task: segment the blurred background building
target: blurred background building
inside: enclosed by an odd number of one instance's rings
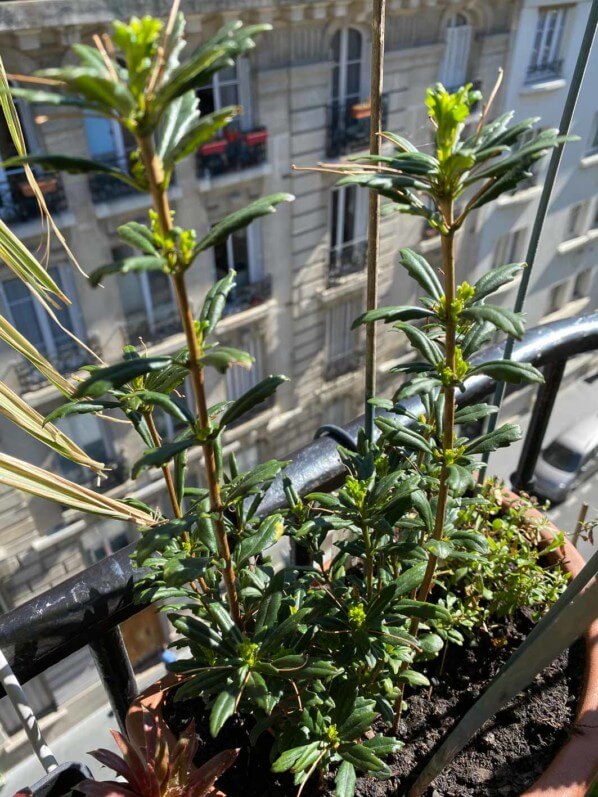
[[[198,310],[207,286],[234,267],[239,281],[221,326],[222,342],[248,350],[257,360],[252,372],[234,371],[210,384],[211,402],[236,398],[265,375],[281,371],[292,379],[270,404],[228,433],[228,447],[246,468],[270,456],[283,456],[309,441],[321,423],[344,423],[361,413],[363,336],[349,327],[364,306],[367,194],[352,187],[335,188],[332,175],[294,169],[338,160],[367,149],[369,130],[369,3],[364,1],[182,0],[190,47],[207,37],[232,18],[272,23],[274,30],[262,36],[254,52],[198,90],[204,110],[240,103],[244,114],[220,136],[179,167],[169,194],[180,225],[203,232],[222,216],[260,196],[277,191],[290,191],[297,200],[203,256],[189,275],[194,309]],[[516,117],[542,116],[541,126],[557,126],[590,4],[500,0],[388,0],[383,125],[425,147],[433,140],[423,101],[426,87],[438,80],[451,89],[470,81],[488,95],[502,66],[506,73],[492,113],[513,107]],[[567,147],[526,307],[530,324],[574,313],[596,303],[595,239],[598,234],[598,106],[590,79],[582,90],[573,128],[581,140]],[[127,544],[136,532],[124,523],[84,518],[4,489],[0,493],[0,609],[13,607]],[[164,274],[146,273],[106,279],[104,288],[92,290],[56,246],[51,259],[51,271],[74,303],[60,315],[62,322],[110,362],[119,358],[123,344],[139,345],[152,354],[175,352],[183,343],[170,284]],[[163,0],[12,0],[0,3],[0,49],[7,71],[15,77],[69,61],[69,46],[110,28],[112,18],[169,11]],[[82,176],[37,173],[47,204],[85,271],[129,254],[115,232],[124,220],[146,220],[150,200],[106,175]],[[520,190],[484,208],[459,236],[459,270],[470,281],[492,265],[523,260],[542,185],[544,162]],[[18,105],[29,151],[91,156],[108,164],[125,165],[133,143],[106,119]],[[130,482],[130,466],[140,453],[139,443],[124,425],[97,422],[92,416],[74,416],[62,422],[66,432],[95,458],[111,464],[110,478],[98,487],[116,497],[134,495],[155,506],[165,500],[159,470]],[[42,310],[19,281],[0,265],[0,312],[67,374],[76,370],[89,359]],[[396,264],[398,248],[408,246],[439,263],[440,242],[417,217],[392,215],[382,220],[381,304],[409,304],[416,295]],[[103,696],[91,685],[96,677],[86,650],[28,686],[34,705],[57,725],[84,703],[86,710]],[[0,169],[0,217],[34,250],[40,241],[38,210],[21,170]],[[1,378],[45,415],[60,403],[59,393],[8,348],[0,348]],[[91,486],[94,480],[81,469],[53,455],[10,425],[0,421],[1,449]],[[162,629],[158,618],[147,614],[124,630],[134,660],[140,661],[161,646]],[[391,395],[397,379],[387,370],[407,354],[395,334],[379,329],[379,393]],[[5,761],[18,752],[17,720],[0,700]],[[8,130],[0,121],[0,159],[13,155]],[[201,481],[198,450],[191,464],[197,483]],[[165,415],[161,430],[166,437],[176,431]],[[505,304],[514,301],[513,288],[502,296]],[[596,51],[588,71],[597,74]]]

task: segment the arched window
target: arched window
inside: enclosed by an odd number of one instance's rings
[[[456,13],[449,19],[445,33],[445,48],[440,71],[439,80],[448,90],[454,90],[467,82],[467,77],[469,57],[472,34],[472,26],[466,16],[461,13]]]
[[[361,86],[363,39],[362,34],[354,28],[346,28],[337,31],[333,36],[331,42],[332,58],[334,64],[332,78],[332,100],[341,103],[358,103],[361,98]]]

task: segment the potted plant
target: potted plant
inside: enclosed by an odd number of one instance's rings
[[[480,373],[511,382],[542,381],[531,365],[501,361],[472,365],[471,358],[497,329],[519,338],[524,333],[521,316],[487,302],[489,296],[516,276],[524,264],[506,264],[482,276],[475,284],[455,284],[454,236],[473,210],[524,180],[532,163],[562,141],[553,129],[534,134],[531,120],[512,125],[509,113],[489,122],[487,107],[474,133],[464,138],[464,124],[480,95],[467,85],[451,95],[441,85],[429,90],[426,103],[435,129],[434,154],[420,152],[406,139],[387,133],[397,151],[330,169],[343,172],[342,182],[361,185],[391,200],[390,210],[422,216],[442,237],[442,278],[417,252],[401,250],[401,262],[424,295],[418,305],[385,308],[363,315],[356,323],[391,322],[418,352],[419,360],[394,369],[409,376],[392,399],[379,399],[378,440],[361,433],[356,450],[339,449],[347,471],[340,490],[300,497],[286,481],[287,509],[262,517],[259,507],[273,479],[280,478],[286,463],[273,460],[241,473],[233,456],[223,461],[223,437],[227,428],[274,394],[286,378],[270,375],[236,401],[208,407],[204,370],[252,366],[249,354],[218,344],[214,335],[236,275],[232,272],[209,289],[198,316],[191,310],[185,276],[200,254],[291,197],[285,193],[266,197],[216,223],[204,237],[177,226],[166,194],[175,164],[205,144],[234,117],[235,108],[200,117],[195,89],[249,48],[263,27],[232,23],[182,61],[184,19],[174,12],[166,25],[150,17],[115,23],[110,51],[77,45],[80,66],[45,70],[40,75],[53,80],[45,100],[93,110],[119,122],[137,139],[130,172],[110,170],[115,177],[151,194],[153,205],[146,224],[128,222],[118,232],[139,254],[99,269],[91,278],[94,284],[112,274],[159,269],[171,278],[187,345],[173,355],[154,357],[126,346],[119,364],[90,366],[88,378],[67,390],[68,401],[46,418],[46,424],[70,414],[120,412],[132,423],[147,448],[133,467],[133,477],[149,467],[162,470],[172,509],[170,515],[156,517],[149,506],[133,503],[141,535],[135,559],[145,569],[138,597],[158,602],[181,637],[173,644],[192,653],[170,667],[177,678],[154,689],[150,699],[176,738],[193,719],[205,749],[241,748],[219,786],[233,794],[319,794],[392,793],[407,788],[413,773],[397,773],[410,713],[404,688],[427,690],[468,657],[470,685],[453,690],[451,699],[461,703],[482,687],[477,671],[494,667],[530,624],[516,613],[534,596],[532,610],[541,612],[564,585],[564,575],[537,566],[544,553],[529,541],[520,516],[510,531],[512,553],[532,560],[531,571],[507,585],[496,554],[505,551],[495,527],[511,517],[490,488],[476,484],[477,455],[509,444],[520,435],[511,423],[472,439],[459,435],[458,425],[487,418],[495,410],[486,403],[456,410],[456,394],[467,377]],[[267,551],[285,535],[310,553],[311,564],[273,569]],[[35,155],[16,160],[72,170],[102,170],[102,165],[61,156]],[[203,452],[205,488],[186,484],[187,453],[197,445]],[[159,408],[184,424],[173,440],[161,440],[153,416]],[[179,402],[176,391],[189,375],[193,388],[194,411]],[[500,612],[487,607],[496,590],[511,598],[499,627]],[[42,91],[14,88],[13,95],[40,102]],[[414,395],[422,404],[414,414],[401,401]],[[131,744],[141,745],[134,722],[130,724]],[[333,554],[327,560],[323,544],[333,539]],[[457,215],[454,202],[463,195],[467,201]],[[512,151],[530,133],[527,143]]]

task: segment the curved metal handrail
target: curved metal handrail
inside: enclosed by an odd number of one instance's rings
[[[133,587],[139,572],[133,569],[129,556],[136,546],[132,544],[18,607],[4,614],[0,626],[0,645],[19,680],[24,683],[86,645],[97,651],[102,639],[116,626],[144,608],[133,601]],[[584,316],[552,323],[529,330],[524,339],[515,345],[512,360],[530,362],[539,367],[549,364],[563,362],[576,355],[598,349],[598,312]],[[333,487],[342,473],[342,465],[336,449],[337,443],[329,437],[321,437],[290,456],[291,462],[285,472],[301,495],[313,490]],[[467,380],[465,391],[458,395],[458,404],[463,405],[477,401],[491,392],[495,381],[485,375],[477,375]],[[273,483],[262,505],[264,513],[283,506],[285,500],[281,481]],[[487,347],[475,359],[476,363],[502,357],[502,345]],[[345,427],[346,443],[355,438],[362,424],[362,417]],[[405,402],[405,406],[415,409],[419,400],[415,397]]]

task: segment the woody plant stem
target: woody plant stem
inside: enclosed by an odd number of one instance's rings
[[[215,528],[219,555],[223,561],[222,575],[227,595],[228,606],[234,620],[238,626],[242,625],[241,614],[230,550],[223,518],[223,512],[213,440],[205,440],[202,444],[205,468],[210,500],[210,510],[215,519]],[[202,355],[201,344],[197,337],[183,272],[171,274],[181,320],[189,352],[189,364],[198,420],[201,431],[207,432],[210,426],[207,405],[203,371],[199,364],[199,360]],[[172,230],[173,226],[168,198],[164,185],[164,176],[161,162],[156,153],[152,137],[139,137],[138,142],[145,167],[153,203],[162,233],[166,235]]]
[[[453,309],[456,291],[455,268],[455,259],[453,215],[454,211],[452,199],[446,199],[438,203],[448,231],[442,234],[441,240],[442,248],[446,315],[445,330],[445,366],[451,374],[455,375],[456,365],[456,348],[457,326],[455,314]],[[440,540],[443,535],[449,490],[448,485],[448,477],[447,452],[452,451],[454,439],[455,387],[450,382],[441,388],[444,398],[442,446],[442,461],[439,482],[438,494],[432,539]],[[431,589],[438,560],[438,556],[430,552],[423,580],[416,594],[416,600],[426,603]],[[395,702],[392,732],[396,734],[400,720],[405,685],[403,684]],[[417,636],[420,620],[414,616],[411,622],[409,631],[413,636]],[[402,670],[406,669],[409,663],[404,663]]]

